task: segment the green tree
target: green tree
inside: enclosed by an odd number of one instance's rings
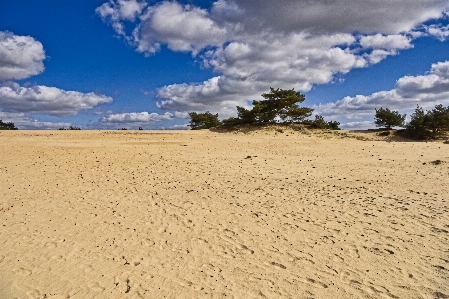
[[[404,127],[405,123],[406,114],[402,115],[397,111],[392,111],[388,109],[390,108],[385,108],[385,109],[381,107],[380,109],[374,109],[376,110],[375,119],[375,123],[377,127],[386,127],[387,129],[391,129],[391,127],[395,126],[400,127]]]
[[[13,122],[8,122],[6,123],[1,120],[0,121],[0,130],[18,130],[17,126],[16,128]]]
[[[424,122],[426,127],[426,129],[430,130],[430,134],[432,138],[436,138],[439,135],[446,131],[449,131],[449,106],[445,108],[440,104],[435,106],[435,108],[427,112],[424,118]]]
[[[300,121],[311,115],[314,109],[303,107],[298,107],[297,103],[301,103],[305,100],[305,96],[293,89],[290,90],[276,89],[270,87],[270,92],[261,95],[267,100],[257,101],[253,101],[253,111],[256,122],[275,122],[277,117],[281,119],[285,122],[295,122]]]
[[[417,139],[425,139],[428,134],[425,123],[425,113],[422,107],[418,107],[420,106],[418,104],[417,107],[414,112],[411,116],[411,120],[406,126],[406,130],[409,136],[409,137]]]
[[[449,106],[445,108],[440,104],[433,109],[425,112],[422,107],[417,106],[414,113],[411,116],[411,121],[407,124],[406,129],[409,137],[417,139],[433,138],[437,137],[443,133],[449,131]]]
[[[199,113],[193,112],[189,113],[190,118],[190,122],[188,126],[190,126],[192,130],[208,129],[214,127],[218,126],[222,123],[218,120],[218,114],[213,114],[208,111],[204,113]]]
[[[328,125],[331,130],[341,130],[339,126],[340,126],[340,122],[336,121],[330,121],[329,120]]]
[[[247,109],[243,107],[237,106],[237,117],[240,123],[243,123],[248,124],[256,122],[256,118],[254,113],[254,109],[250,110],[247,110]]]

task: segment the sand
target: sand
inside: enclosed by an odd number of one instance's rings
[[[199,131],[0,131],[0,298],[449,298],[449,145],[442,142],[388,142],[375,134],[315,133],[275,129],[262,131],[225,133]]]

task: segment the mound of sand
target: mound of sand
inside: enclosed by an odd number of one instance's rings
[[[449,196],[449,146],[440,142],[391,142],[376,133],[322,132],[288,128],[259,131],[219,133],[206,131],[32,131],[0,132],[0,229],[0,298],[388,298],[449,298]]]

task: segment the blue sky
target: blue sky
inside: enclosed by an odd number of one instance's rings
[[[74,125],[87,129],[145,128],[150,129],[184,129],[188,121],[188,111],[219,113],[220,118],[235,116],[235,105],[250,107],[251,100],[261,100],[260,95],[271,87],[298,90],[306,95],[306,100],[302,105],[310,107],[329,120],[337,120],[347,129],[373,128],[374,108],[382,106],[410,114],[417,105],[430,108],[437,104],[449,105],[449,1],[395,0],[390,1],[296,0],[272,1],[268,0],[166,1],[120,0],[66,0],[62,1],[2,0],[0,4],[0,119],[13,122],[21,129],[52,129]]]

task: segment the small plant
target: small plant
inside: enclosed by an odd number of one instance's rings
[[[141,127],[139,127],[138,130],[143,130],[143,128]]]
[[[120,128],[122,129],[117,129],[120,130],[127,130],[127,128]]]

